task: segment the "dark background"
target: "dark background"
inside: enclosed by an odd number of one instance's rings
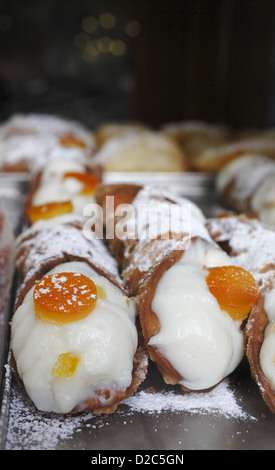
[[[5,119],[15,112],[50,112],[76,119],[92,127],[108,120],[140,120],[157,127],[171,121],[193,119],[225,123],[235,128],[252,127],[265,128],[275,126],[275,69],[274,0],[115,0],[0,0],[0,120]]]

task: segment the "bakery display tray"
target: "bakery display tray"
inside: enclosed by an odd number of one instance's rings
[[[9,363],[9,322],[11,318],[17,281],[15,277],[10,294],[0,311],[1,396],[0,423],[0,449],[5,450],[87,450],[106,451],[141,450],[160,451],[173,450],[177,451],[196,450],[275,450],[275,418],[262,399],[258,388],[252,379],[248,363],[245,357],[235,372],[213,390],[207,393],[183,392],[179,387],[167,385],[153,363],[149,363],[147,378],[134,395],[119,406],[116,412],[110,415],[98,415],[91,413],[61,416],[37,411],[27,396],[14,379]],[[212,217],[225,210],[218,200],[215,190],[215,180],[213,176],[198,173],[172,174],[150,174],[106,173],[103,179],[109,183],[123,182],[154,183],[171,189],[177,193],[190,199],[201,207],[206,217]],[[0,197],[13,222],[15,232],[19,233],[21,229],[21,208],[28,186],[28,176],[20,174],[6,175],[0,174]]]

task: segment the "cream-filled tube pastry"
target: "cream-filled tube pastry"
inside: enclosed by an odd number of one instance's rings
[[[62,157],[68,160],[89,161],[94,153],[96,145],[93,135],[86,127],[79,123],[65,119],[59,116],[44,114],[17,114],[12,116],[0,126],[0,163],[1,171],[16,172],[26,172],[33,176],[41,171],[48,162],[56,159]]]
[[[183,150],[187,157],[189,168],[192,170],[195,161],[204,152],[208,150],[212,151],[228,143],[232,138],[232,132],[230,128],[224,125],[212,124],[201,121],[190,121],[186,120],[186,121],[171,122],[166,124],[162,127],[162,132],[177,142]]]
[[[275,160],[271,159],[254,154],[247,154],[235,159],[223,167],[217,176],[217,190],[224,202],[234,210],[240,213],[243,212],[249,215],[253,215],[266,224],[273,226],[275,225]]]
[[[57,413],[68,413],[91,410],[97,413],[112,413],[121,401],[133,393],[146,376],[147,358],[143,349],[139,347],[139,340],[136,325],[135,302],[126,295],[106,277],[101,275],[85,262],[73,261],[58,265],[37,281],[28,292],[13,315],[11,327],[11,344],[15,373],[38,410]]]
[[[111,245],[119,260],[122,268],[122,275],[131,292],[136,295],[143,335],[151,358],[156,364],[166,382],[172,384],[178,384],[186,390],[205,390],[213,387],[230,374],[238,365],[244,355],[244,338],[242,329],[243,323],[257,298],[258,288],[252,275],[245,270],[233,265],[231,258],[211,239],[203,221],[194,207],[191,212],[189,237],[183,232],[181,237],[130,240],[126,239]],[[131,201],[134,207],[138,201],[149,201],[157,206],[164,204],[176,204],[172,194],[165,194],[160,188],[128,187],[117,187],[101,189],[100,199],[113,191],[120,203],[124,200]],[[247,287],[243,293],[243,286]]]
[[[265,156],[272,159],[275,159],[275,144],[274,137],[271,132],[270,134],[266,133],[248,137],[241,136],[237,136],[230,142],[211,148],[207,148],[203,151],[194,159],[193,166],[194,170],[217,174],[226,165],[235,159],[248,154],[252,155]]]
[[[264,400],[271,410],[275,413],[275,372],[274,368],[275,346],[274,328],[275,312],[275,255],[274,251],[275,241],[275,231],[263,225],[257,220],[248,218],[243,215],[238,216],[231,216],[214,219],[208,222],[209,232],[218,243],[225,248],[235,263],[253,273],[259,287],[259,296],[249,316],[244,330],[246,346],[246,353],[250,366],[252,376],[255,381]]]
[[[76,121],[70,120],[60,116],[43,113],[31,113],[29,114],[15,114],[8,118],[0,127],[0,136],[1,140],[5,140],[15,135],[22,136],[30,135],[31,136],[39,135],[50,136],[55,136],[65,143],[65,139],[68,140],[67,144],[69,145],[69,137],[71,140],[71,145],[73,142],[80,147],[89,147],[91,148],[95,146],[95,141],[92,133],[82,124]]]
[[[0,140],[0,153],[1,171],[6,172],[27,172],[32,178],[43,169],[48,162],[60,158],[65,158],[69,161],[76,160],[84,162],[90,161],[92,156],[91,151],[73,144],[63,144],[56,136],[50,135],[11,135],[8,139]]]
[[[139,132],[131,132],[111,138],[106,141],[95,155],[95,160],[102,167],[104,171],[137,172],[181,172],[187,170],[186,156],[178,144],[167,136],[160,132],[149,130],[143,130]]]
[[[250,273],[233,265],[230,257],[218,247],[199,238],[191,241],[191,246],[182,253],[177,255],[177,262],[168,259],[155,268],[139,287],[139,305],[141,322],[145,339],[151,358],[155,360],[166,382],[179,385],[188,390],[203,390],[212,388],[236,369],[244,355],[244,338],[242,326],[257,298],[258,289],[254,279]]]

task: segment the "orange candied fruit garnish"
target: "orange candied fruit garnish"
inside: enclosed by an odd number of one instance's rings
[[[46,219],[50,219],[54,217],[73,212],[73,207],[72,202],[68,200],[69,201],[63,201],[53,202],[36,206],[30,206],[27,210],[30,221],[33,223],[41,219],[45,220]]]
[[[94,174],[90,173],[70,172],[68,172],[64,174],[64,179],[69,178],[74,178],[81,182],[83,185],[83,189],[81,190],[81,194],[86,195],[92,194],[94,193],[99,182],[97,177]]]
[[[86,143],[82,140],[72,135],[65,135],[59,139],[59,141],[62,146],[69,147],[76,147],[85,148],[87,147]]]
[[[59,355],[58,359],[53,368],[52,372],[54,376],[59,376],[60,378],[64,378],[71,377],[75,372],[79,362],[79,357],[74,355],[70,353],[63,353]]]
[[[46,322],[50,322],[60,324],[77,321],[82,319],[89,315],[95,307],[97,299],[97,287],[90,278],[79,273],[67,272],[63,273],[57,273],[45,276],[36,283],[33,295],[35,313],[38,318]]]
[[[223,266],[221,267],[213,268],[209,273],[206,278],[207,283],[210,291],[216,298],[222,310],[224,310],[236,321],[242,321],[247,317],[257,298],[258,294],[258,287],[254,278],[250,273],[242,268],[235,266]]]

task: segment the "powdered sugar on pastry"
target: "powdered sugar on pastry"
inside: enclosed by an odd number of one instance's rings
[[[82,140],[89,147],[94,147],[95,145],[93,134],[86,129],[83,125],[78,122],[66,119],[60,116],[38,113],[33,113],[29,114],[16,114],[10,117],[0,128],[0,139],[7,139],[13,135],[25,136],[28,135],[33,136],[37,134],[47,136],[52,135],[60,137],[68,135],[72,135],[78,139]]]
[[[42,267],[49,263],[58,263],[66,261],[70,259],[86,260],[87,263],[91,264],[94,268],[104,272],[119,285],[122,285],[116,262],[110,254],[102,241],[98,239],[88,240],[84,237],[82,230],[71,225],[60,224],[54,227],[45,229],[29,234],[18,243],[16,250],[16,267],[24,277],[22,288],[24,288],[24,284],[29,282],[36,274],[40,272]]]
[[[0,158],[2,166],[11,168],[20,164],[23,162],[26,168],[26,170],[33,174],[39,173],[49,161],[61,158],[65,158],[68,160],[75,160],[84,164],[87,160],[89,156],[89,152],[87,150],[76,147],[65,147],[60,144],[57,137],[50,135],[26,135],[22,136],[18,135],[14,135],[7,139],[0,141]]]

